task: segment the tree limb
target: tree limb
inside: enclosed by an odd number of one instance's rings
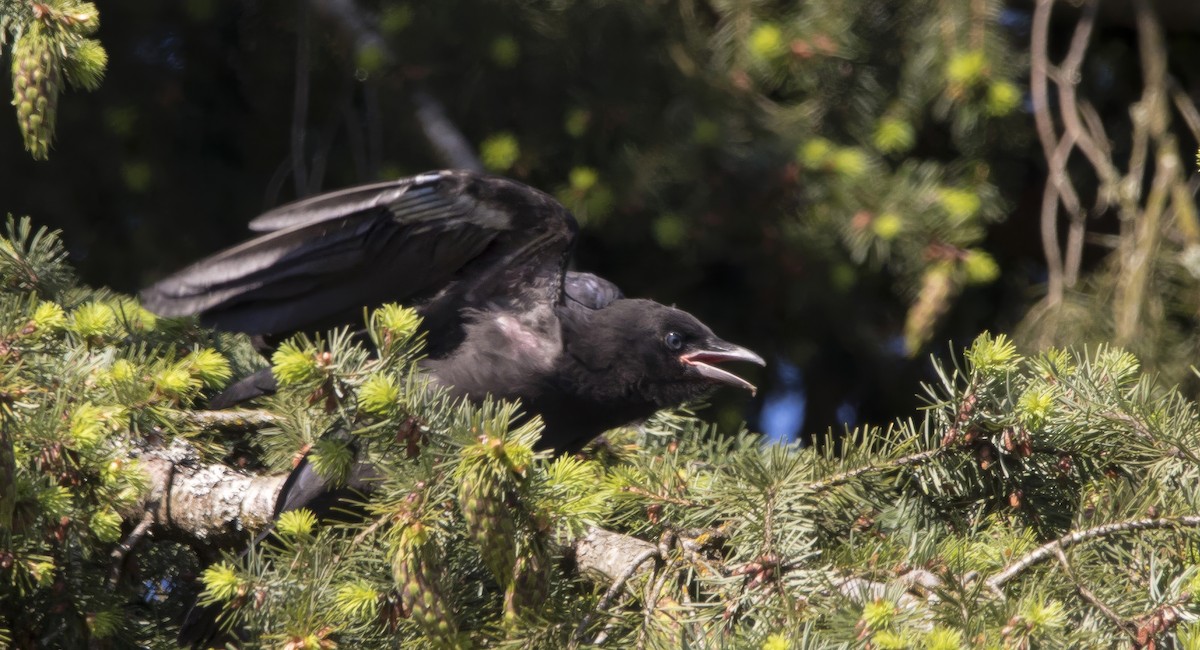
[[[1200,528],[1200,516],[1182,516],[1170,518],[1145,519],[1111,523],[1075,532],[1047,543],[1028,553],[999,572],[988,578],[985,583],[988,588],[998,592],[1006,584],[1032,566],[1048,559],[1056,557],[1059,552],[1083,542],[1111,535],[1144,530],[1175,528]]]
[[[231,547],[245,542],[248,538],[247,532],[261,529],[271,521],[277,496],[287,476],[256,476],[232,469],[222,464],[203,464],[192,447],[181,441],[176,441],[167,447],[155,447],[146,450],[138,457],[149,479],[150,488],[140,510],[123,513],[127,521],[139,522],[148,513],[152,518],[151,535],[174,538],[215,547]]]

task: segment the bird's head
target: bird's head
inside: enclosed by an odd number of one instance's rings
[[[752,351],[720,339],[707,326],[687,312],[646,300],[623,299],[595,312],[591,320],[593,348],[599,354],[594,357],[597,366],[603,366],[624,390],[638,393],[662,408],[676,405],[702,396],[723,385],[737,387],[755,393],[755,385],[719,366],[731,362],[747,362],[765,366],[764,360]]]

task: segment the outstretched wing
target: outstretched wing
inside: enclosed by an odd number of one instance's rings
[[[254,220],[250,227],[266,234],[200,261],[141,292],[145,307],[163,316],[199,315],[204,323],[223,329],[263,335],[314,330],[359,321],[364,308],[394,301],[421,307],[427,318],[451,318],[448,312],[492,302],[557,304],[562,298],[563,273],[578,225],[568,211],[547,194],[510,180],[463,171],[439,171],[389,182],[357,187],[308,198],[270,211]]]

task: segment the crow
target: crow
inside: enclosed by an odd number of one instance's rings
[[[253,335],[267,350],[288,335],[344,326],[363,327],[364,310],[393,301],[413,307],[422,317],[427,357],[420,363],[432,381],[460,397],[477,402],[486,397],[520,401],[526,415],[539,414],[545,424],[538,446],[558,453],[575,452],[605,430],[647,418],[655,412],[703,396],[722,384],[753,391],[754,385],[716,365],[728,362],[765,363],[755,352],[722,340],[690,313],[647,300],[625,298],[616,285],[594,275],[566,270],[578,228],[573,215],[552,197],[516,181],[472,172],[447,170],[322,194],[274,209],[253,220],[249,226],[263,235],[196,263],[142,291],[142,305],[163,317],[198,315],[203,325]],[[336,509],[344,497],[371,490],[375,470],[367,463],[356,463],[345,486],[328,486],[304,460],[288,477],[276,502],[275,515],[305,506],[321,517]],[[197,647],[218,637],[217,607],[192,607],[180,631],[180,643]],[[209,405],[229,404],[276,390],[269,369],[238,382]]]
[[[270,210],[249,224],[263,235],[202,260],[142,291],[142,305],[161,316],[198,315],[205,325],[258,337],[268,345],[294,333],[361,324],[364,310],[390,301],[412,306],[420,313],[427,340],[425,367],[433,381],[475,402],[487,396],[520,401],[527,413],[540,415],[546,425],[538,446],[558,452],[574,452],[602,432],[702,396],[723,384],[754,391],[754,385],[716,365],[736,361],[764,364],[757,354],[721,339],[690,313],[647,300],[625,298],[615,285],[594,275],[566,271],[578,227],[570,212],[549,195],[512,180],[471,172],[446,170],[322,194]],[[270,374],[255,376],[233,389],[238,398],[273,390]]]

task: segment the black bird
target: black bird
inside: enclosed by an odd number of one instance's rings
[[[508,179],[462,171],[438,171],[398,180],[335,191],[282,206],[251,221],[251,229],[267,233],[201,261],[142,291],[145,307],[162,316],[198,315],[204,324],[261,337],[270,342],[291,334],[362,322],[363,309],[391,301],[413,306],[423,317],[429,357],[422,363],[433,378],[456,394],[476,401],[489,394],[502,399],[519,399],[527,411],[541,415],[546,426],[539,446],[560,451],[574,451],[601,432],[704,395],[723,383],[752,391],[752,384],[714,365],[733,360],[764,364],[757,354],[722,340],[691,314],[650,301],[625,299],[615,285],[596,276],[566,271],[577,228],[575,218],[551,196]],[[268,375],[250,379],[248,395],[273,389]]]
[[[251,229],[267,233],[192,265],[142,292],[143,305],[161,316],[198,315],[204,324],[259,337],[268,348],[286,335],[362,323],[364,308],[394,301],[414,307],[423,318],[428,356],[422,363],[432,380],[473,401],[487,396],[519,400],[527,412],[541,415],[546,425],[538,446],[561,452],[575,451],[605,430],[648,417],[656,411],[702,396],[722,384],[754,391],[754,385],[714,365],[732,360],[764,364],[758,354],[724,341],[689,313],[646,300],[625,299],[615,285],[594,275],[566,271],[577,228],[574,217],[552,197],[512,180],[462,171],[441,171],[319,195],[272,210],[250,222]],[[353,490],[370,491],[373,471],[369,464],[357,464],[343,489],[329,486],[303,461],[282,487],[274,513],[306,507],[322,517]],[[217,607],[192,607],[180,631],[181,644],[199,646],[218,638]],[[269,370],[239,382],[211,402],[228,404],[275,390]]]

